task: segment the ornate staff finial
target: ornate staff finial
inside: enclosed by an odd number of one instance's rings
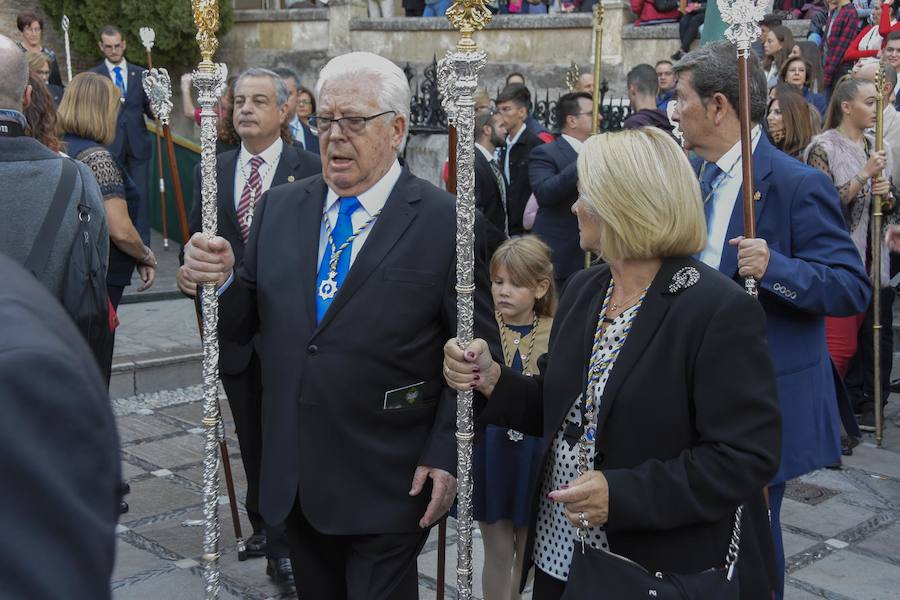
[[[729,25],[726,31],[726,38],[735,45],[739,51],[749,51],[751,44],[760,37],[760,28],[758,24],[766,14],[766,3],[759,0],[718,0],[717,4],[723,21]]]
[[[198,68],[202,70],[214,68],[212,58],[218,47],[218,41],[215,35],[219,28],[219,9],[217,0],[192,0],[192,6],[194,21],[198,31],[196,37],[200,50],[202,60]]]
[[[168,125],[171,112],[173,108],[171,84],[170,76],[165,68],[154,68],[143,73],[143,87],[151,106],[151,109],[163,126]]]
[[[474,32],[482,29],[488,25],[492,19],[491,13],[486,6],[486,0],[455,0],[452,6],[447,10],[446,15],[452,26],[460,32],[461,38],[457,45],[457,49],[462,52],[469,52],[477,50],[477,44],[473,38]]]
[[[69,36],[70,22],[69,18],[64,14],[61,21],[61,27],[64,34],[64,41],[66,53],[66,62],[68,82],[71,82],[73,77],[71,61],[70,38]]]
[[[566,73],[566,83],[569,93],[574,92],[577,85],[578,78],[580,77],[580,71],[578,65],[572,60],[570,66]]]
[[[143,45],[148,53],[151,52],[154,46],[155,38],[155,32],[152,28],[148,27],[141,27],[139,30],[139,35],[141,39]]]

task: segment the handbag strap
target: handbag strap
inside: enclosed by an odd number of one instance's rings
[[[726,558],[726,562],[727,572],[726,577],[728,581],[732,581],[735,567],[737,563],[740,549],[741,527],[741,522],[743,510],[743,504],[736,509],[733,529]]]
[[[68,205],[68,199],[72,192],[76,174],[76,168],[70,159],[62,158],[62,172],[55,193],[42,224],[33,243],[31,250],[23,266],[36,276],[44,270]]]

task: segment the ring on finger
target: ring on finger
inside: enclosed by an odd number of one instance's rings
[[[582,528],[587,529],[591,526],[590,525],[583,512],[579,512],[577,515],[577,518]]]

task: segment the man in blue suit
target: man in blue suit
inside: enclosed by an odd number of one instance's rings
[[[570,209],[578,197],[577,184],[577,158],[583,143],[592,133],[592,95],[580,92],[563,95],[557,102],[557,122],[561,127],[561,136],[551,143],[535,146],[529,156],[529,182],[539,207],[532,230],[551,248],[557,290],[561,290],[567,278],[576,271],[584,267],[584,252],[580,249],[577,219]]]
[[[149,204],[148,193],[149,163],[151,156],[151,142],[143,115],[153,118],[148,99],[144,91],[142,80],[145,68],[128,63],[125,58],[126,42],[120,30],[116,26],[108,25],[101,30],[99,46],[105,57],[105,61],[90,70],[109,77],[122,94],[121,107],[118,118],[116,137],[109,150],[134,182],[140,196],[139,211],[136,226],[146,245],[150,242]]]
[[[680,123],[686,146],[704,160],[700,168],[701,191],[708,222],[708,243],[699,258],[739,282],[750,275],[758,280],[759,300],[766,312],[769,343],[776,374],[783,421],[783,442],[780,468],[769,489],[772,531],[778,561],[776,587],[778,599],[783,596],[784,559],[779,516],[786,481],[840,460],[840,423],[836,386],[825,337],[824,317],[847,316],[866,311],[871,293],[867,276],[845,227],[836,190],[828,177],[773,148],[758,124],[766,114],[766,79],[757,59],[751,55],[750,78],[756,225],[757,239],[743,238],[742,180],[736,51],[732,45],[719,41],[693,51],[676,64],[678,105],[673,117]]]

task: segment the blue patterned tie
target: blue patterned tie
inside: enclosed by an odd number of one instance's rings
[[[115,83],[116,87],[120,89],[123,99],[126,94],[126,88],[124,80],[122,74],[122,68],[119,66],[114,66],[113,70],[115,74]]]
[[[353,227],[351,219],[353,213],[362,206],[356,197],[339,198],[339,212],[336,224],[332,232],[332,238],[335,250],[338,250],[353,233]],[[316,282],[316,294],[317,322],[321,322],[334,297],[323,298],[319,293],[322,282],[328,279],[330,263],[333,251],[330,243],[326,243]],[[352,251],[352,242],[341,253],[336,266],[336,275],[335,279],[338,290],[342,285],[350,267],[350,259]]]
[[[710,163],[708,162],[704,164],[700,180],[701,195],[704,205],[704,210],[708,232],[710,232],[712,212],[716,198],[715,198],[718,185],[725,173],[720,169],[716,163]]]

